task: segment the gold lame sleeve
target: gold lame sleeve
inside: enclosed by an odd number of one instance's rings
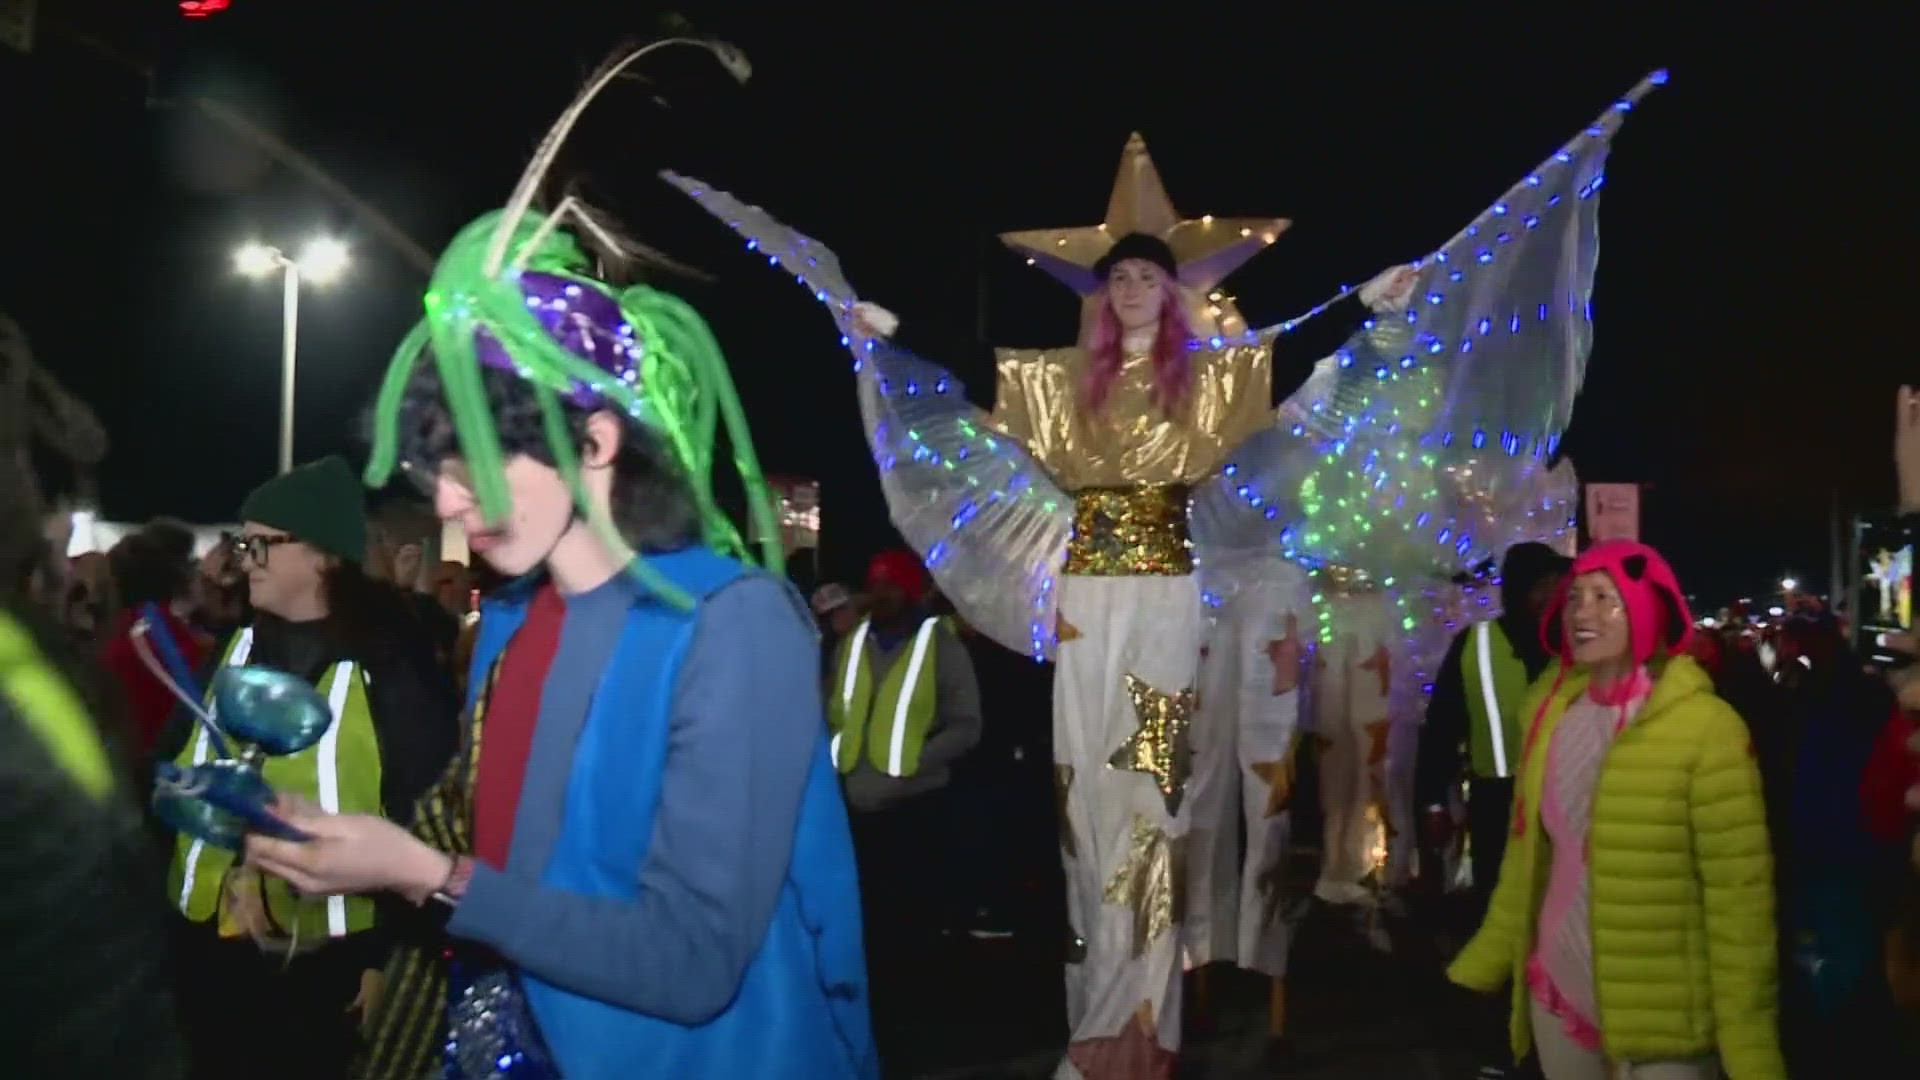
[[[1148,356],[1128,357],[1101,413],[1092,416],[1078,406],[1079,390],[1088,360],[1083,348],[1053,350],[997,349],[997,391],[993,422],[999,430],[1023,443],[1065,490],[1197,484],[1215,474],[1235,446],[1273,422],[1271,352],[1264,344],[1193,352],[1193,389],[1180,409],[1170,417],[1153,402],[1152,362]]]

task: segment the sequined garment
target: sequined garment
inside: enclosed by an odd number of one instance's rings
[[[1130,955],[1137,960],[1145,955],[1148,948],[1180,924],[1184,916],[1186,883],[1186,836],[1169,837],[1166,832],[1142,816],[1134,815],[1130,828],[1132,844],[1125,860],[1104,887],[1103,898],[1107,904],[1129,909],[1133,916],[1133,934]]]
[[[1065,566],[1068,574],[1095,576],[1178,576],[1191,573],[1193,562],[1187,524],[1187,489],[1182,486],[1145,486],[1130,488],[1086,488],[1074,493],[1074,526]]]
[[[507,968],[495,967],[476,973],[456,962],[449,976],[452,987],[445,1052],[445,1080],[558,1080],[559,1074],[541,1037],[520,985]]]
[[[1023,443],[1063,490],[1191,485],[1213,477],[1234,447],[1272,424],[1271,351],[1265,344],[1191,351],[1192,387],[1181,407],[1170,414],[1153,401],[1153,360],[1144,354],[1125,359],[1105,404],[1098,412],[1082,407],[1080,389],[1089,360],[1085,349],[997,350],[998,398],[992,421],[1003,432]]]

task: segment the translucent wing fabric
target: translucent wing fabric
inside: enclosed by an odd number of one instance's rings
[[[1384,316],[1319,363],[1305,385],[1283,405],[1277,426],[1245,443],[1219,479],[1196,493],[1193,512],[1195,546],[1204,566],[1275,549],[1310,566],[1337,565],[1364,570],[1377,580],[1398,576],[1427,583],[1489,559],[1522,539],[1556,541],[1568,534],[1578,487],[1570,465],[1549,468],[1581,384],[1592,338],[1590,296],[1597,259],[1597,211],[1610,139],[1634,104],[1666,77],[1656,72],[1418,266],[1419,280],[1413,303],[1403,315]]]
[[[666,172],[662,176],[746,239],[747,246],[791,274],[827,308],[855,356],[856,386],[864,425],[894,525],[923,558],[944,593],[969,625],[1008,648],[1049,660],[1054,646],[1058,576],[1072,528],[1072,502],[1019,443],[994,431],[985,413],[971,405],[960,382],[945,370],[883,341],[856,342],[850,316],[855,297],[832,250],[780,223],[767,212],[688,177]]]

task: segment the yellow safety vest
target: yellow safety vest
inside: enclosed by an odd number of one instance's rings
[[[315,745],[292,755],[266,758],[261,771],[266,782],[278,792],[311,800],[326,812],[382,814],[380,752],[366,694],[366,677],[356,664],[344,660],[332,666],[317,684],[333,715],[333,722]],[[361,896],[298,899],[284,882],[269,877],[265,882],[265,907],[276,923],[305,942],[337,937],[372,928],[375,920],[373,899]],[[170,875],[170,893],[182,914],[192,922],[205,922],[219,914],[223,879],[235,860],[235,853],[183,834],[178,837]],[[205,728],[201,728],[175,761],[182,766],[203,764],[213,756]],[[236,635],[222,663],[238,666],[248,663],[254,634],[250,626]]]
[[[935,636],[943,620],[931,617],[922,622],[908,647],[895,656],[876,692],[867,642],[871,621],[863,621],[839,649],[838,666],[829,701],[829,721],[833,736],[830,747],[837,770],[844,774],[854,771],[864,750],[874,769],[893,777],[907,777],[917,774],[923,744],[933,725],[937,709],[935,685]]]
[[[1472,627],[1460,662],[1470,723],[1469,740],[1470,759],[1474,775],[1485,778],[1512,778],[1519,764],[1526,718],[1520,715],[1529,680],[1524,665],[1498,621],[1488,621]]]
[[[29,634],[4,612],[0,612],[0,691],[11,702],[27,729],[35,734],[57,766],[91,799],[105,799],[116,785],[107,753],[91,718],[66,682],[46,661]]]

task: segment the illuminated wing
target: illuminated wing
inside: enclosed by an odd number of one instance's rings
[[[1419,281],[1412,305],[1404,314],[1382,317],[1318,364],[1304,386],[1282,406],[1277,426],[1242,445],[1220,479],[1195,494],[1194,539],[1204,563],[1274,548],[1311,566],[1332,564],[1362,570],[1377,580],[1395,576],[1430,582],[1494,557],[1516,542],[1540,539],[1564,548],[1575,512],[1577,487],[1570,465],[1551,466],[1581,385],[1592,340],[1590,296],[1597,259],[1597,210],[1609,145],[1626,112],[1666,77],[1661,71],[1646,80],[1418,266]]]
[[[971,405],[960,382],[947,371],[885,341],[855,342],[850,312],[856,299],[832,250],[780,223],[765,211],[690,178],[666,172],[663,177],[748,240],[748,246],[797,278],[828,309],[855,358],[856,385],[862,418],[894,525],[925,561],[941,589],[967,624],[1008,648],[1049,660],[1056,645],[1057,579],[1072,529],[1072,501],[1017,441],[995,432],[986,413]]]

